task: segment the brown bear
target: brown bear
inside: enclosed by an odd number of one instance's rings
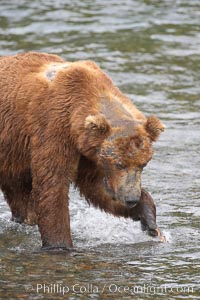
[[[43,247],[47,249],[55,248],[68,249],[72,247],[68,202],[68,193],[70,184],[74,183],[89,202],[103,210],[116,216],[130,217],[135,220],[143,218],[143,223],[149,225],[148,211],[145,216],[145,203],[151,203],[147,205],[151,215],[155,215],[155,207],[150,197],[141,187],[141,172],[153,156],[152,142],[156,141],[164,127],[162,123],[154,116],[146,118],[120,90],[115,86],[111,80],[93,61],[64,62],[59,56],[42,53],[30,52],[12,56],[8,56],[0,58],[0,186],[9,205],[14,220],[30,222],[36,221],[39,227]]]

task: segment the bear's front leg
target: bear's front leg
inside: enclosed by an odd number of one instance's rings
[[[66,147],[64,147],[60,141],[58,142],[54,140],[51,144],[51,138],[45,139],[44,136],[41,142],[39,138],[35,138],[32,142],[32,165],[33,187],[33,197],[36,203],[36,214],[37,212],[39,230],[41,234],[42,243],[42,247],[47,250],[54,249],[68,249],[72,248],[72,242],[70,230],[70,221],[68,203],[68,194],[71,176],[73,159],[67,160],[65,151]]]

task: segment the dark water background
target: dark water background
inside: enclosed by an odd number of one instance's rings
[[[194,0],[114,0],[74,1],[60,0],[56,1],[0,0],[0,55],[6,55],[29,50],[43,51],[58,54],[67,60],[93,59],[108,73],[123,92],[127,94],[146,115],[154,114],[161,118],[167,129],[155,147],[157,151],[152,161],[144,171],[143,184],[152,194],[157,206],[158,222],[168,239],[169,243],[163,244],[141,232],[139,224],[128,220],[116,219],[90,207],[71,189],[71,209],[72,231],[76,252],[68,255],[56,255],[35,252],[40,248],[40,238],[36,227],[21,226],[10,222],[10,212],[1,194],[0,205],[0,299],[200,299],[200,71],[200,0]]]

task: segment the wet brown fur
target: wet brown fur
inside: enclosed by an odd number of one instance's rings
[[[11,209],[13,217],[31,222],[36,221],[39,227],[44,247],[72,247],[68,203],[68,191],[70,183],[74,182],[86,199],[95,206],[117,216],[138,218],[138,208],[128,209],[122,203],[112,200],[109,195],[103,190],[102,181],[104,175],[100,167],[101,157],[106,156],[108,160],[114,162],[120,155],[123,164],[130,168],[147,162],[152,156],[151,142],[157,139],[164,125],[156,118],[147,119],[113,84],[111,80],[95,63],[88,61],[65,63],[59,56],[42,53],[36,53],[30,52],[1,58],[0,63],[0,186]],[[113,156],[107,154],[114,144],[121,145]]]

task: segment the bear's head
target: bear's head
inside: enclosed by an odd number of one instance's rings
[[[119,126],[112,127],[111,125],[103,114],[88,115],[85,120],[85,130],[84,139],[82,135],[81,150],[82,154],[95,163],[102,174],[102,182],[105,192],[109,194],[113,199],[124,203],[128,207],[130,208],[136,205],[140,199],[141,195],[141,174],[143,169],[151,159],[154,152],[152,146],[152,142],[156,141],[161,133],[164,129],[164,126],[157,117],[153,116],[148,117],[145,121],[124,120]]]

